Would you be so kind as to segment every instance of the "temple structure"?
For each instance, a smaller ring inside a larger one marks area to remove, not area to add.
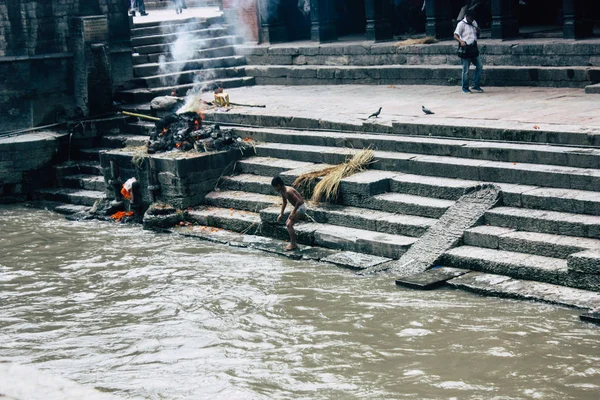
[[[592,0],[487,0],[479,1],[451,0],[264,0],[248,1],[224,0],[224,9],[232,14],[237,14],[255,31],[253,35],[263,43],[276,43],[308,39],[319,42],[331,42],[345,36],[364,36],[365,40],[383,41],[392,39],[394,35],[405,33],[424,33],[441,39],[451,37],[456,19],[465,3],[475,4],[478,22],[491,30],[491,39],[504,39],[518,36],[521,28],[533,26],[558,29],[562,26],[562,38],[575,39],[592,36],[594,23],[600,21],[600,3]]]

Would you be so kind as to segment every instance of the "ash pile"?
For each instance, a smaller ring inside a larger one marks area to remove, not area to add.
[[[148,143],[148,153],[150,154],[174,150],[187,151],[194,150],[197,152],[207,152],[227,150],[236,148],[243,149],[249,146],[248,139],[245,140],[237,136],[229,129],[222,129],[219,125],[203,123],[203,116],[193,112],[178,114],[170,114],[155,123],[155,128]]]

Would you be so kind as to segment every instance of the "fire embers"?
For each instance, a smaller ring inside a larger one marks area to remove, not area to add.
[[[188,151],[194,149],[198,152],[207,152],[219,150],[225,150],[230,147],[235,146],[242,147],[246,145],[242,140],[234,135],[228,130],[222,130],[219,125],[213,125],[205,126],[203,123],[203,115],[192,112],[180,114],[171,114],[158,121],[148,144],[148,153],[164,152],[176,149],[183,151]]]

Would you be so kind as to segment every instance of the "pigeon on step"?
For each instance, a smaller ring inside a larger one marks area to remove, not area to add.
[[[426,115],[430,115],[435,113],[433,112],[425,107],[426,106],[422,106],[422,110]]]
[[[374,117],[376,118],[380,115],[382,108],[381,106],[378,111],[372,114],[367,118],[371,118]]]

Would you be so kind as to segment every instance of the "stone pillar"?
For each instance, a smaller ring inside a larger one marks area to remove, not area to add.
[[[274,43],[287,41],[287,30],[282,21],[281,15],[280,2],[276,2],[269,0],[258,0],[259,4],[260,32],[260,41],[264,43]]]
[[[590,12],[592,8],[589,0],[563,0],[563,12],[564,18],[563,35],[565,39],[574,39],[592,36],[593,32],[593,21],[592,23]]]
[[[519,26],[517,17],[518,5],[518,0],[491,0],[491,6],[492,18],[491,35],[492,39],[502,39],[516,37],[519,33]]]
[[[381,41],[390,40],[393,38],[393,31],[391,23],[392,5],[391,0],[365,0],[366,22],[366,36],[367,40]]]
[[[448,38],[453,36],[453,33],[451,17],[450,2],[446,0],[427,0],[426,5],[426,34],[440,39]]]
[[[112,104],[111,66],[108,47],[109,33],[107,16],[97,16],[77,17],[73,18],[73,51],[74,55],[73,66],[73,73],[75,105],[81,110],[82,116],[101,114],[111,110]]]
[[[324,42],[333,41],[337,40],[337,28],[335,18],[335,0],[310,0],[311,33],[311,41]]]

